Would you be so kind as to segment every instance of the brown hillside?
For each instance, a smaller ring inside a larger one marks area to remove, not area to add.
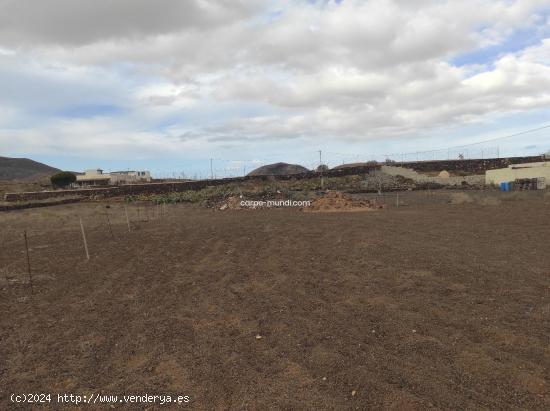
[[[306,173],[310,170],[302,166],[298,165],[280,162],[274,164],[266,165],[258,168],[254,170],[247,175],[252,176],[259,176],[280,175],[299,174]]]
[[[27,180],[30,178],[36,178],[41,180],[61,170],[36,161],[25,158],[18,158],[0,157],[0,180]]]

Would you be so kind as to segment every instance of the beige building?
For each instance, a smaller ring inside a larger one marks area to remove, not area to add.
[[[544,178],[546,184],[550,184],[550,161],[544,162],[516,164],[511,165],[506,168],[491,170],[486,171],[485,180],[487,184],[499,185],[503,182],[513,182],[520,179],[527,179]]]
[[[149,171],[120,171],[108,173],[103,173],[103,170],[99,169],[91,169],[85,171],[84,174],[77,175],[77,180],[74,186],[81,187],[104,186],[114,185],[135,184],[135,183],[150,182],[151,180],[151,176]]]
[[[112,185],[133,184],[131,183],[151,182],[151,176],[149,171],[118,171],[110,173],[111,178],[110,182]]]
[[[89,170],[85,170],[84,174],[76,175],[76,181],[75,185],[79,187],[100,186],[106,186],[110,184],[110,174],[104,174],[102,169],[90,169]]]

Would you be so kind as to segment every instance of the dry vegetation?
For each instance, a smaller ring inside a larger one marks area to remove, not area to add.
[[[323,178],[318,177],[305,179],[280,180],[273,178],[264,181],[253,180],[208,187],[201,190],[192,190],[162,194],[145,194],[134,196],[128,196],[124,199],[128,202],[141,201],[150,201],[158,203],[199,203],[205,205],[214,205],[230,197],[243,196],[249,199],[274,199],[281,198],[301,201],[315,198],[329,190],[357,192],[382,190],[394,188],[393,183],[397,182],[406,183],[411,181],[400,177],[386,177],[386,180],[382,180],[378,177],[353,175],[351,176]]]
[[[40,191],[46,188],[52,187],[44,181],[38,182],[30,182],[4,181],[0,181],[0,202],[3,202],[4,194],[8,192],[17,192],[36,191]]]

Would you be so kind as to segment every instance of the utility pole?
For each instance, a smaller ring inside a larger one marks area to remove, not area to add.
[[[211,178],[212,179],[214,179],[213,170],[213,160],[211,157],[210,162]]]

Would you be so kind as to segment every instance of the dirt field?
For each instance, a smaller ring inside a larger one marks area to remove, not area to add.
[[[117,395],[169,394],[190,396],[188,405],[116,404],[121,409],[470,409],[550,409],[550,196],[537,193],[479,201],[475,195],[430,199],[417,193],[402,196],[403,205],[369,212],[341,213],[304,213],[293,210],[236,210],[218,211],[177,204],[168,206],[164,218],[155,217],[155,208],[141,209],[138,222],[136,205],[131,205],[132,233],[128,233],[122,204],[82,204],[0,213],[0,409],[29,409],[34,407],[9,403],[11,393],[59,393]],[[34,293],[30,295],[22,231],[28,229]],[[40,409],[110,409],[106,405],[60,406],[55,400]],[[86,260],[77,216],[83,217],[91,258]],[[104,211],[108,210],[116,239],[111,239]]]

